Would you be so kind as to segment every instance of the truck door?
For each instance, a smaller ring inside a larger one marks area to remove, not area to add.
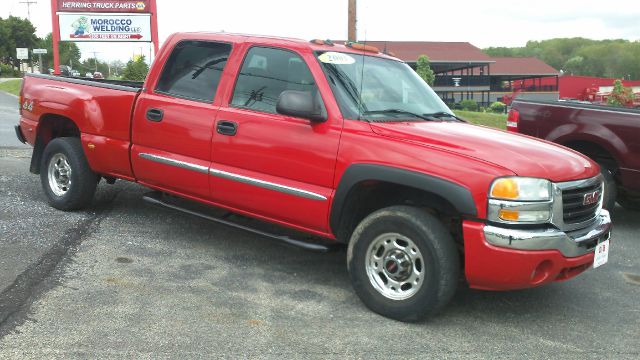
[[[232,48],[230,44],[200,41],[181,41],[176,45],[167,59],[154,89],[149,89],[141,94],[136,105],[133,119],[131,160],[135,175],[140,182],[156,187],[189,195],[208,198],[209,194],[209,177],[208,172],[211,159],[211,142],[214,122],[219,106],[215,101],[217,88],[223,71]]]
[[[341,117],[329,116],[327,122],[316,122],[306,119],[281,115],[276,112],[276,104],[281,93],[286,90],[307,91],[322,100],[316,81],[303,57],[298,53],[280,48],[253,46],[248,50],[241,67],[230,100],[220,108],[217,117],[212,151],[211,186],[212,197],[223,205],[248,211],[259,216],[321,232],[328,232],[329,199],[332,192],[334,172],[341,128]],[[316,77],[323,76],[318,67]]]

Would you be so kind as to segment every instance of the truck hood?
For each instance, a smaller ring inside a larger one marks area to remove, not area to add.
[[[523,135],[510,133],[486,127],[464,123],[442,122],[388,122],[386,123],[370,123],[373,132],[379,135],[421,144],[425,146],[459,154],[491,163],[509,170],[519,176],[544,178],[556,182],[575,180],[596,176],[599,172],[597,164],[578,153],[555,144]]]

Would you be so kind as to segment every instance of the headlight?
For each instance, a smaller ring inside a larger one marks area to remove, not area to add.
[[[494,181],[491,187],[490,193],[490,197],[496,199],[500,199],[520,201],[546,201],[551,199],[551,182],[545,179],[518,177],[508,177],[504,178],[500,178]]]
[[[491,185],[489,198],[488,217],[491,221],[514,224],[536,224],[545,223],[549,221],[551,217],[552,199],[551,182],[544,179],[517,177],[497,178]]]

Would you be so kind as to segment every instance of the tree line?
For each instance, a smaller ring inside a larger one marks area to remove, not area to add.
[[[31,53],[34,48],[42,48],[47,50],[47,54],[42,54],[42,62],[39,67],[42,73],[47,73],[53,66],[52,33],[47,34],[44,38],[39,38],[36,34],[36,28],[29,20],[9,15],[6,19],[0,18],[0,76],[20,76],[18,69],[20,62],[16,57],[16,48],[29,48],[31,64],[39,62],[38,56]],[[148,69],[144,56],[138,57],[125,64],[121,61],[117,60],[109,62],[99,60],[93,57],[86,58],[81,61],[81,53],[76,43],[72,42],[59,42],[59,53],[60,65],[68,66],[72,69],[79,71],[81,76],[92,74],[96,71],[101,72],[104,76],[121,77],[126,80],[144,80]]]
[[[631,41],[619,39],[611,40],[594,40],[582,38],[558,38],[540,41],[528,41],[524,47],[491,47],[484,49],[485,53],[493,57],[536,57],[553,67],[567,74],[601,77],[606,77],[633,80],[640,80],[640,41]]]

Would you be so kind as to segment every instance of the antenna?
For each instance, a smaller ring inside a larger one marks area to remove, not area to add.
[[[364,106],[364,104],[362,100],[362,94],[364,79],[364,75],[365,57],[366,57],[364,47],[362,50],[362,62],[361,73],[360,84],[359,97],[358,116],[358,120],[361,120],[362,113]],[[366,47],[367,32],[365,28],[364,41],[363,43]]]

